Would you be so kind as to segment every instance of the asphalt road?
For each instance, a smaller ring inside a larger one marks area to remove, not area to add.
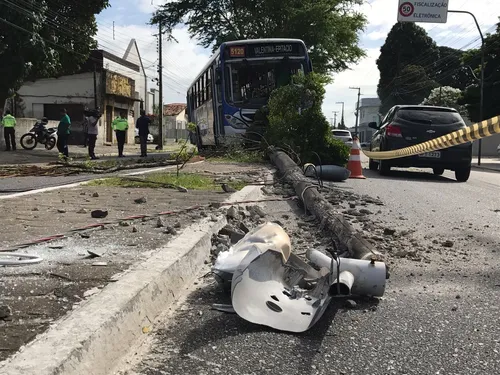
[[[380,198],[386,204],[368,217],[382,228],[395,229],[400,242],[381,238],[380,233],[364,232],[367,239],[380,241],[380,250],[393,254],[403,251],[416,251],[418,255],[410,257],[390,256],[391,274],[384,297],[377,301],[355,299],[356,307],[348,308],[343,301],[335,302],[311,330],[303,334],[287,334],[251,324],[235,315],[221,313],[210,309],[211,304],[229,301],[208,276],[200,279],[194,289],[172,314],[162,320],[143,346],[135,349],[119,374],[297,374],[416,374],[463,375],[500,373],[500,238],[499,234],[500,196],[500,173],[474,171],[468,183],[457,183],[449,173],[441,177],[419,172],[396,172],[391,176],[382,178],[376,173],[365,170],[366,180],[350,180],[337,186],[348,191]]]

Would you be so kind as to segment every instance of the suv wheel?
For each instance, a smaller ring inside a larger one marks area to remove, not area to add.
[[[438,168],[433,168],[433,171],[434,175],[441,176],[444,172],[445,169],[444,168],[436,167]]]
[[[375,162],[371,159],[369,159],[369,169],[373,171],[377,171],[378,169],[378,163]]]
[[[465,182],[469,179],[471,170],[471,166],[470,165],[466,167],[462,167],[455,169],[455,176],[457,181],[460,182]]]

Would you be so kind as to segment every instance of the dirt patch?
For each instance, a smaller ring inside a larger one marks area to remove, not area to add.
[[[0,220],[4,234],[0,241],[0,247],[5,248],[36,239],[70,231],[90,225],[114,222],[93,230],[72,232],[67,238],[26,248],[18,252],[40,255],[45,261],[36,265],[20,267],[0,267],[0,306],[10,306],[11,315],[0,320],[0,361],[5,359],[46,329],[55,321],[110,282],[116,281],[130,266],[147,258],[160,247],[165,245],[185,228],[200,219],[207,217],[215,221],[223,212],[217,204],[210,207],[210,203],[220,203],[231,195],[223,191],[194,191],[182,192],[172,189],[125,188],[93,187],[83,186],[75,189],[67,189],[19,198],[5,200],[2,207],[4,214]],[[229,170],[224,174],[226,165],[218,164],[218,168],[208,167],[221,178],[235,177]],[[107,218],[93,219],[90,212],[97,209],[108,211]],[[264,172],[262,168],[253,176],[261,179]],[[103,256],[95,258],[89,254],[89,250]],[[130,218],[137,215],[141,217],[134,220]]]

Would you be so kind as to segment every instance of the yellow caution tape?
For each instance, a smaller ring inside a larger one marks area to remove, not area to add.
[[[370,151],[362,151],[366,156],[372,159],[379,160],[386,160],[412,156],[432,151],[444,149],[476,140],[500,133],[500,116],[497,116],[472,125],[468,127],[428,141],[412,146],[396,150],[388,151],[380,151],[376,152]]]

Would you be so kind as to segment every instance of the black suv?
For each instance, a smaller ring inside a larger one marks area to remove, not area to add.
[[[458,111],[452,108],[418,105],[397,105],[390,109],[380,125],[373,122],[369,124],[370,128],[376,129],[370,144],[370,151],[386,151],[395,150],[421,143],[466,127],[465,123]],[[382,175],[389,174],[391,167],[409,167],[432,168],[435,175],[442,175],[445,169],[454,170],[457,181],[466,182],[469,178],[471,169],[472,153],[472,141],[464,144],[415,156],[388,160],[369,160],[369,167],[372,171],[379,169]]]

